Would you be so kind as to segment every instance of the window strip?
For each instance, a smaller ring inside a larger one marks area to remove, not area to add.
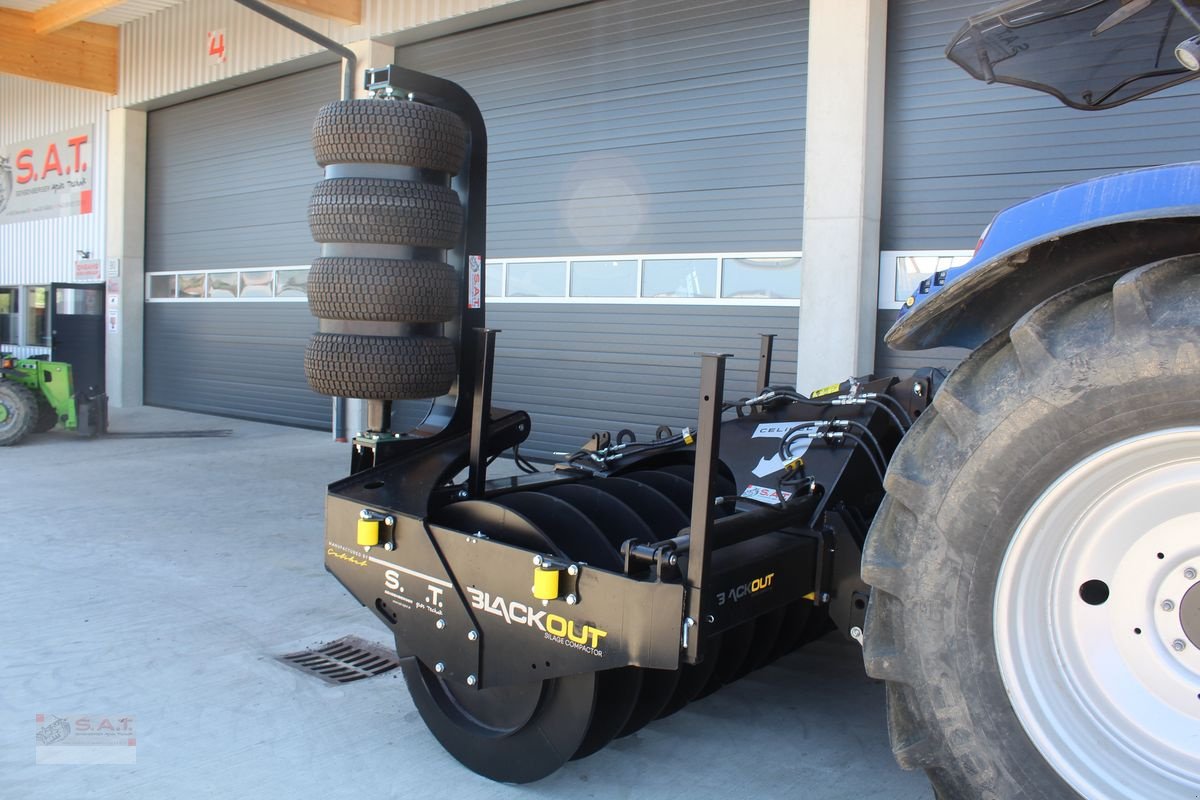
[[[736,252],[617,254],[612,255],[512,257],[487,261],[487,269],[499,271],[492,282],[501,294],[486,295],[487,302],[502,304],[541,304],[552,303],[589,304],[797,306],[799,298],[722,297],[726,259],[797,259],[795,278],[797,295],[803,272],[802,251],[773,252]],[[182,270],[145,273],[144,299],[150,303],[245,302],[306,302],[306,295],[278,296],[285,285],[280,273],[289,273],[294,279],[296,271],[307,270],[308,265],[270,267],[252,266],[206,270]],[[714,297],[665,297],[643,296],[643,286],[646,275],[646,261],[687,260],[715,262],[715,280]],[[575,264],[632,261],[636,264],[635,296],[593,296],[572,294],[572,275]],[[565,263],[561,296],[507,297],[510,263]],[[273,272],[272,284],[275,296],[247,296],[242,290],[242,274]],[[209,297],[210,276],[228,276],[235,288],[235,297]],[[171,297],[153,297],[151,288],[152,279],[174,275],[175,287]],[[201,277],[200,296],[185,297],[180,294],[184,280],[194,276]]]

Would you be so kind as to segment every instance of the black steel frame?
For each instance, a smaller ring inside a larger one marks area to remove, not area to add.
[[[372,430],[355,437],[350,476],[330,485],[327,501],[327,568],[394,631],[401,656],[418,656],[446,677],[480,688],[628,665],[665,669],[701,662],[712,636],[807,596],[822,603],[832,580],[830,537],[810,527],[824,507],[818,494],[789,504],[787,510],[749,510],[717,521],[713,501],[724,465],[720,459],[726,353],[702,353],[689,525],[672,538],[658,543],[626,542],[624,572],[610,572],[575,563],[564,594],[549,607],[566,620],[574,609],[581,625],[603,626],[610,636],[604,656],[570,651],[526,627],[497,623],[497,611],[472,603],[484,588],[504,594],[505,607],[527,616],[532,550],[488,540],[486,514],[480,511],[480,530],[453,530],[428,522],[439,508],[545,484],[584,480],[593,472],[573,469],[490,482],[486,479],[488,459],[525,440],[531,427],[528,414],[492,409],[492,378],[498,330],[487,329],[482,286],[485,277],[486,129],[475,101],[457,84],[394,66],[368,71],[367,86],[453,111],[464,120],[471,134],[466,165],[450,183],[465,203],[465,235],[446,258],[460,270],[462,292],[458,330],[458,380],[450,395],[435,402],[423,425],[408,434],[387,432],[388,405],[372,408]],[[439,598],[436,612],[425,602],[419,613],[396,613],[397,594],[383,590],[387,582],[414,579]],[[381,550],[356,548],[355,528],[361,515],[381,522]],[[767,573],[779,576],[777,589],[722,606],[725,597]],[[761,336],[757,378],[760,390],[770,383],[774,335]],[[528,672],[529,653],[540,653],[545,667],[535,675]],[[764,418],[786,420],[786,416],[759,405]],[[465,468],[466,482],[453,484],[452,477]],[[846,454],[837,468],[840,477],[852,457]],[[596,447],[606,446],[607,434],[596,434]],[[472,257],[478,257],[479,271],[472,276]]]

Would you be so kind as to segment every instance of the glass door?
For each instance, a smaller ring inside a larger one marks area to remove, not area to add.
[[[62,361],[72,364],[75,392],[86,398],[105,393],[104,284],[51,284],[50,299],[50,314],[51,358],[56,361]]]

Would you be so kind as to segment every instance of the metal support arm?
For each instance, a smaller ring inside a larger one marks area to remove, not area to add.
[[[312,29],[258,0],[233,0],[250,10],[267,18],[340,56],[345,62],[343,74],[342,99],[347,100],[353,99],[355,90],[355,75],[357,68],[357,58],[353,51],[330,38]]]
[[[712,543],[710,536],[713,520],[713,504],[720,440],[720,431],[724,386],[725,362],[730,354],[704,353],[702,359],[694,480],[691,514],[690,536],[691,550],[686,584],[687,592],[687,616],[684,625],[690,629],[685,657],[688,663],[698,663],[703,657],[701,650],[702,637],[697,635],[700,627],[708,623],[709,610],[702,606],[704,581],[711,565]]]

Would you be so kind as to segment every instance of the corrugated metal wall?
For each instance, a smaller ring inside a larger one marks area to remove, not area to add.
[[[106,169],[106,96],[97,93],[8,75],[0,75],[0,143],[8,144],[52,134],[78,126],[95,125],[96,141],[92,143],[93,164],[97,171],[93,174],[94,210],[92,214],[0,225],[0,285],[40,284],[72,280],[79,249],[90,252],[94,258],[104,258],[106,231],[104,193]],[[16,109],[38,109],[39,113],[11,113]]]
[[[323,174],[313,160],[310,138],[312,121],[319,106],[338,95],[338,69],[325,67],[157,111],[149,114],[147,174],[147,272],[187,269],[307,265],[320,252],[307,227],[306,208],[311,189]],[[303,346],[317,325],[304,303],[199,300],[193,302],[147,303],[145,321],[145,402],[152,405],[312,426],[328,425],[329,400],[309,390],[302,369]]]
[[[122,26],[120,92],[114,103],[119,106],[134,106],[222,81],[226,81],[305,57],[333,60],[320,47],[270,21],[227,0],[191,0]],[[472,25],[470,15],[513,16],[550,5],[563,4],[566,0],[531,3],[526,0],[369,0],[364,3],[364,24],[352,27],[288,8],[286,14],[340,43],[383,38],[428,25],[466,27]],[[207,54],[207,32],[224,30],[227,54],[224,64],[212,61]]]
[[[976,81],[944,57],[943,50],[967,17],[995,5],[994,0],[891,0],[889,12],[882,249],[973,248],[980,233],[996,211],[1021,200],[1065,184],[1116,171],[1197,158],[1196,129],[1200,84],[1185,85],[1110,111],[1088,112],[1066,108],[1051,97],[1031,90]]]
[[[695,427],[700,365],[696,352],[731,352],[735,357],[727,362],[726,397],[742,397],[754,395],[761,333],[777,333],[772,383],[794,384],[798,325],[798,309],[693,306],[685,310],[662,306],[547,304],[533,310],[516,305],[494,304],[488,309],[489,325],[502,331],[497,340],[496,377],[493,401],[497,407],[528,410],[533,418],[532,435],[522,452],[547,458],[554,451],[575,451],[595,430],[615,432],[628,426],[642,441],[652,437],[658,424],[668,424],[677,431],[686,426]]]
[[[489,127],[489,251],[492,257],[799,249],[801,242],[808,3],[794,0],[606,0],[398,49],[398,63],[456,80],[475,96]]]
[[[889,7],[883,202],[881,244],[882,250],[971,249],[996,211],[1056,187],[1120,170],[1195,159],[1200,85],[1187,85],[1104,112],[1087,112],[1066,108],[1050,96],[1022,88],[978,82],[944,57],[944,48],[968,17],[995,5],[994,0],[891,0]],[[917,353],[893,353],[882,344],[882,335],[896,318],[896,311],[880,310],[878,317],[877,371],[906,370],[919,365],[953,366],[965,352],[951,348]]]
[[[489,127],[489,252],[494,258],[639,253],[799,250],[801,243],[807,27],[807,2],[707,0],[606,0],[400,48],[397,63],[454,79],[474,94]],[[645,438],[662,422],[678,428],[695,422],[700,349],[734,352],[739,358],[730,364],[730,395],[751,394],[761,332],[781,334],[775,361],[779,382],[793,382],[798,321],[796,308],[704,305],[494,304],[489,306],[489,325],[500,328],[494,400],[498,406],[527,409],[534,417],[534,433],[526,450],[537,455],[574,450],[594,431],[629,427]]]
[[[116,106],[129,107],[242,75],[307,56],[323,53],[323,48],[228,0],[190,0],[122,26],[119,77],[119,92],[114,101]],[[366,38],[367,32],[360,27],[350,27],[289,9],[285,13],[341,43]],[[227,58],[223,64],[209,58],[206,35],[211,31],[224,31]]]

